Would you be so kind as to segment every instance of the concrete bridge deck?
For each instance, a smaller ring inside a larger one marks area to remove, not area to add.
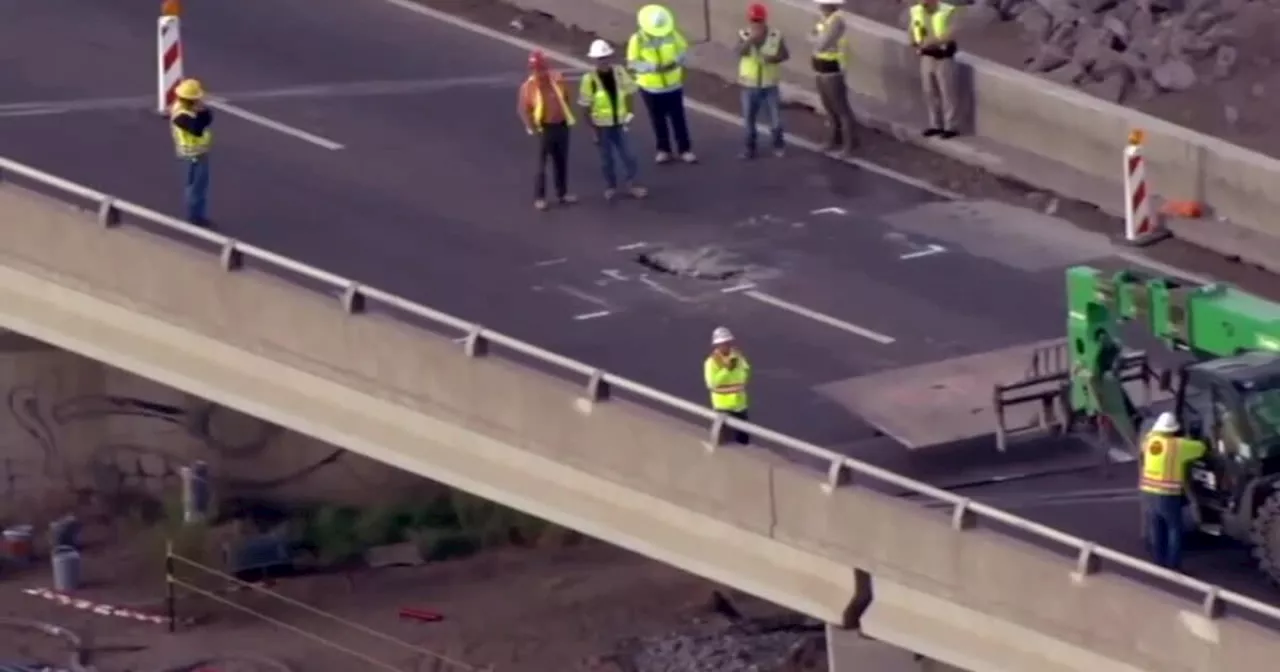
[[[3,160],[0,173],[81,205],[83,210],[11,184],[0,189],[0,325],[589,534],[842,626],[975,672],[1123,671],[1178,672],[1267,668],[1280,654],[1279,609],[1140,561],[765,429],[748,426],[766,445],[754,449],[720,446],[715,416],[690,403],[277,255],[189,227],[165,216]],[[884,484],[920,493],[932,508],[882,493]]]

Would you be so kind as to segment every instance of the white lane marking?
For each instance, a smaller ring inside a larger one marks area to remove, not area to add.
[[[646,276],[641,276],[639,279],[641,283],[659,293],[683,303],[694,303],[698,300],[693,297],[689,297],[668,288],[662,284]]]
[[[555,259],[550,259],[537,262],[533,265],[536,267],[545,267],[557,265],[569,262],[567,258],[557,258]]]
[[[241,102],[300,99],[305,98],[332,98],[407,95],[439,91],[454,88],[494,86],[501,87],[518,85],[528,75],[521,71],[517,72],[454,78],[430,78],[403,80],[377,80],[313,84],[259,90],[220,92],[217,97],[223,101]],[[51,115],[73,112],[95,112],[115,110],[150,110],[154,104],[154,94],[141,96],[35,101],[0,103],[0,117],[13,117]],[[577,71],[565,71],[569,77],[575,76]]]
[[[539,50],[551,58],[584,70],[592,68],[591,64],[579,58],[503,32],[485,27],[436,9],[418,4],[413,0],[383,0],[391,5],[435,20],[465,31],[499,41],[525,51]],[[838,159],[867,171],[951,200],[962,200],[964,195],[937,186],[923,180],[860,158],[847,157]],[[686,106],[695,111],[725,123],[740,127],[741,117],[737,114],[732,114],[698,101],[686,100]],[[793,146],[817,153],[823,153],[823,147],[818,143],[788,135],[787,142]]]
[[[923,249],[901,255],[899,259],[906,260],[915,259],[942,253],[947,251],[945,247],[935,244],[930,244]]]
[[[880,333],[836,318],[762,292],[754,291],[747,291],[742,295],[753,299],[840,330],[886,345],[894,343],[896,339]]]
[[[601,271],[602,275],[617,281],[626,281],[630,278],[617,269],[606,269]]]
[[[615,249],[620,251],[624,251],[642,248],[648,245],[648,243],[643,241],[622,245],[615,248]]]
[[[721,289],[721,293],[734,293],[753,289],[758,286],[753,282],[744,282],[737,285]]]
[[[845,209],[838,207],[828,207],[811,211],[811,214],[815,215],[832,214],[844,215],[848,213]]]
[[[606,308],[610,308],[608,302],[602,298],[592,295],[570,286],[566,285],[558,285],[558,289],[564,293],[575,298]]]
[[[607,311],[600,311],[576,315],[573,319],[577,321],[582,321],[600,318],[611,315],[612,313],[606,310]]]
[[[208,101],[209,106],[236,117],[263,127],[295,138],[331,151],[341,150],[346,147],[342,144],[252,112],[218,99]]]

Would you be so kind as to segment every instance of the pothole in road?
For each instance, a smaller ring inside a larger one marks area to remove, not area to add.
[[[645,251],[636,255],[633,261],[652,271],[673,276],[718,282],[729,281],[743,276],[749,270],[743,264],[733,262],[734,255],[718,248],[710,247],[693,249],[662,249]]]

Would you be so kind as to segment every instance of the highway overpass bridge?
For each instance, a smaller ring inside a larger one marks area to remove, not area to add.
[[[361,284],[207,231],[12,162],[0,160],[0,325],[561,524],[833,623],[833,642],[846,627],[974,672],[1197,672],[1270,669],[1280,657],[1280,609],[1192,579],[766,429],[746,425],[769,449],[720,446],[722,421],[699,406]],[[933,507],[884,494],[884,485],[916,492]]]

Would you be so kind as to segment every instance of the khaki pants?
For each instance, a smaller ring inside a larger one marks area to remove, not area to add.
[[[929,117],[929,128],[952,131],[958,131],[959,102],[958,95],[959,91],[957,66],[954,58],[936,58],[928,56],[920,56],[920,71],[924,97]]]

